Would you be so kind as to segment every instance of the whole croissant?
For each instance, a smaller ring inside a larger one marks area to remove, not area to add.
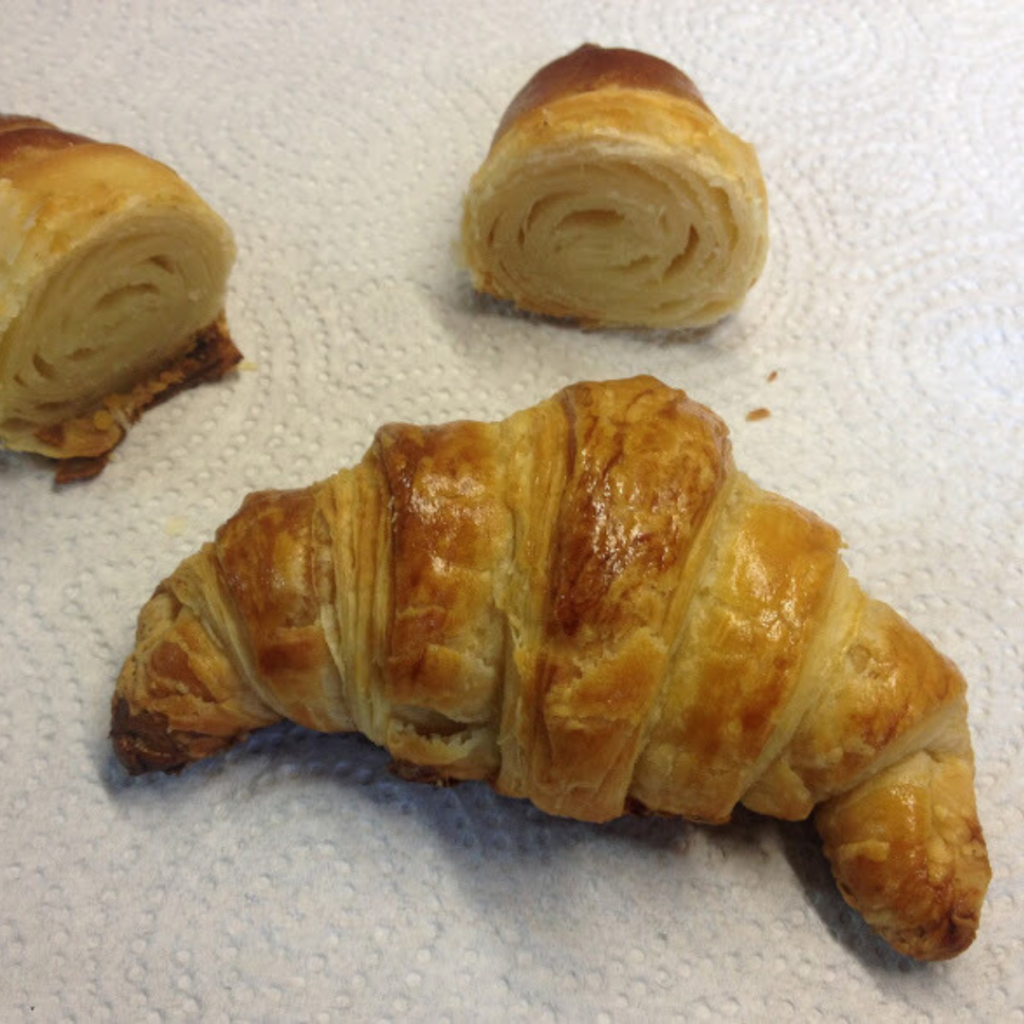
[[[737,804],[783,819],[803,819],[813,812],[842,893],[894,947],[917,958],[946,958],[965,950],[975,935],[990,869],[976,811],[964,681],[957,669],[888,606],[867,598],[839,560],[839,533],[809,512],[760,488],[734,468],[726,427],[713,413],[652,378],[575,385],[503,422],[383,427],[361,463],[307,489],[253,494],[208,544],[162,583],[141,613],[136,647],[121,671],[113,701],[113,746],[129,772],[172,771],[238,743],[252,730],[285,718],[326,732],[357,730],[387,749],[412,778],[485,780],[554,814],[597,822],[640,809],[724,823]]]
[[[500,123],[486,159],[473,178],[465,198],[462,231],[463,258],[477,289],[543,315],[571,318],[590,326],[696,327],[713,323],[738,307],[764,267],[768,242],[766,190],[755,150],[719,123],[690,78],[668,62],[636,50],[603,48],[588,44],[542,68],[514,98]]]
[[[228,335],[223,313],[226,285],[236,252],[229,228],[175,172],[131,149],[71,134],[37,118],[0,114],[0,441],[7,447],[60,459],[58,481],[98,474],[130,424],[148,407],[185,387],[220,376],[242,358]]]

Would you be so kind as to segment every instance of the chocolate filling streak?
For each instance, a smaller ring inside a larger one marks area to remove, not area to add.
[[[108,396],[98,409],[67,421],[39,429],[34,436],[50,445],[61,446],[67,433],[114,432],[110,449],[93,456],[80,456],[58,460],[55,477],[56,483],[65,484],[94,478],[105,468],[115,447],[124,439],[129,425],[139,420],[145,411],[165,401],[180,392],[203,383],[220,379],[242,359],[242,354],[231,339],[225,320],[221,318],[197,333],[190,348],[147,379],[137,384],[129,392]]]
[[[152,771],[160,771],[170,774],[179,774],[190,761],[187,749],[177,743],[176,734],[169,729],[166,716],[159,712],[141,711],[133,714],[126,699],[118,698],[113,705],[111,739],[116,754],[120,762],[131,775],[137,775]]]

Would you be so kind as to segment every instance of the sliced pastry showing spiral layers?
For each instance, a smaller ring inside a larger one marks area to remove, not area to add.
[[[170,168],[127,147],[93,141],[32,117],[0,114],[0,441],[7,447],[59,459],[58,480],[82,478],[99,472],[129,426],[146,408],[193,384],[220,377],[242,358],[227,332],[224,310],[226,287],[236,253],[232,234],[223,220]]]
[[[921,959],[950,958],[974,938],[990,872],[976,809],[965,683],[957,669],[891,608],[866,596],[839,559],[840,534],[815,515],[761,488],[734,467],[726,427],[710,411],[652,378],[575,385],[501,422],[382,427],[362,462],[306,489],[252,494],[210,542],[161,583],[140,614],[136,645],[117,680],[112,709],[113,748],[129,772],[175,771],[238,743],[255,729],[285,719],[325,732],[357,730],[388,750],[404,776],[438,781],[481,780],[554,814],[597,823],[640,809],[724,824],[738,805],[788,821],[815,816],[841,892],[895,948]]]
[[[768,247],[767,193],[755,150],[722,125],[686,74],[661,59],[634,50],[606,49],[588,44],[542,68],[513,99],[499,125],[487,157],[472,180],[465,199],[462,226],[462,254],[477,289],[534,313],[575,320],[586,326],[632,326],[677,329],[710,325],[738,308],[763,269]]]

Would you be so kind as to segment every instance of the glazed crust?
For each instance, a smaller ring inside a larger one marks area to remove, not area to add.
[[[477,289],[535,313],[574,319],[588,326],[700,327],[714,322],[738,308],[762,270],[768,250],[767,195],[755,150],[720,124],[691,80],[670,63],[634,50],[602,48],[588,44],[542,68],[514,98],[501,119],[486,159],[472,179],[465,199],[462,226],[462,254]]]
[[[222,307],[235,247],[228,227],[172,170],[126,147],[97,142],[32,117],[0,114],[0,243],[7,249],[0,263],[0,443],[58,459],[57,482],[86,478],[99,472],[130,426],[145,409],[189,386],[222,376],[242,358],[229,335]]]
[[[710,113],[710,109],[694,83],[684,72],[668,62],[649,54],[625,48],[604,48],[591,44],[585,44],[571,53],[550,63],[537,72],[511,101],[496,130],[492,145],[506,133],[517,120],[566,96],[612,88],[658,91],[701,106]]]
[[[890,608],[867,597],[841,564],[839,533],[815,515],[760,488],[734,467],[726,427],[709,410],[651,378],[577,385],[500,423],[384,426],[361,463],[305,490],[258,493],[160,587],[141,615],[136,647],[117,681],[112,732],[115,749],[129,771],[178,770],[283,717],[323,731],[357,730],[388,749],[405,776],[438,780],[479,779],[554,814],[600,822],[637,809],[721,824],[738,804],[788,820],[815,815],[841,891],[897,949],[926,960],[955,955],[973,938],[990,870],[975,807],[964,681],[957,669]]]

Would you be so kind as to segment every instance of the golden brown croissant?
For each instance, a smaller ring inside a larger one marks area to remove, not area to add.
[[[712,113],[691,80],[671,64],[644,53],[623,49],[605,49],[588,44],[542,68],[515,97],[500,123],[486,159],[473,178],[465,200],[462,229],[463,257],[477,289],[539,314],[575,319],[590,326],[696,327],[713,323],[738,307],[764,267],[768,239],[766,190],[754,149],[725,128]]]
[[[133,150],[67,133],[40,119],[0,114],[0,442],[9,447],[59,459],[58,480],[78,479],[99,472],[128,427],[146,408],[185,387],[220,376],[242,358],[227,334],[223,313],[226,285],[236,252],[229,228],[175,172]]]
[[[840,535],[813,514],[759,487],[734,468],[726,427],[711,412],[652,378],[576,385],[502,422],[383,427],[361,463],[307,489],[253,494],[208,544],[161,584],[141,613],[136,647],[121,672],[113,702],[112,739],[129,772],[173,771],[240,741],[252,730],[285,718],[325,732],[357,730],[387,749],[410,776],[440,780],[479,779],[555,814],[599,822],[639,809],[725,823],[737,804],[784,819],[815,818],[844,897],[898,950],[929,960],[965,950],[975,933],[990,871],[976,811],[964,681],[957,669],[888,606],[866,597],[839,559]]]

